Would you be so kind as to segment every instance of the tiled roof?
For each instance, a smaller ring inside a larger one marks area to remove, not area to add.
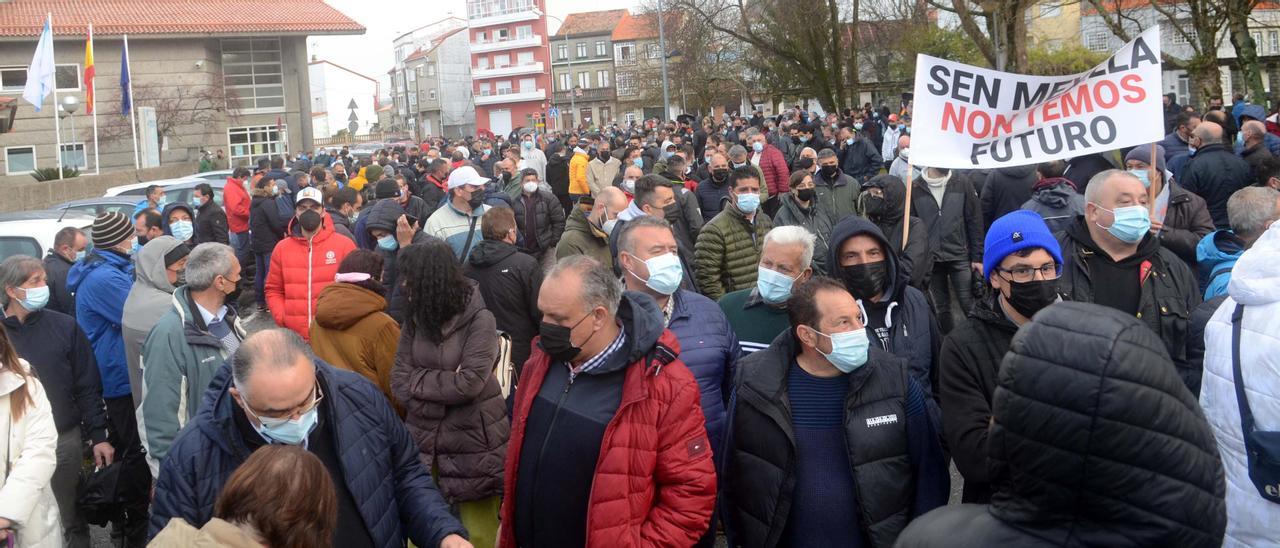
[[[92,21],[96,37],[126,34],[142,36],[153,35],[295,35],[364,34],[364,27],[321,0],[0,0],[0,37],[35,37],[40,34],[46,13],[52,13],[55,34],[83,36]]]
[[[590,12],[572,13],[567,16],[555,35],[559,37],[611,33],[622,18],[629,12],[625,9],[616,9]]]
[[[656,14],[651,13],[636,15],[626,13],[615,27],[611,36],[611,41],[620,41],[644,39],[657,39],[659,34]],[[664,23],[668,32],[682,20],[680,12],[669,10],[665,14]]]
[[[445,42],[449,38],[459,32],[466,30],[466,27],[460,27],[447,32],[441,35],[434,37],[428,47],[424,49],[418,49],[409,55],[404,60],[406,63],[410,61],[425,57]]]

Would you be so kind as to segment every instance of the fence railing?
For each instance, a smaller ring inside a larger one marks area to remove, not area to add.
[[[318,147],[339,146],[366,143],[383,143],[398,140],[411,139],[410,133],[398,133],[384,132],[350,136],[343,136],[313,139],[314,145]]]

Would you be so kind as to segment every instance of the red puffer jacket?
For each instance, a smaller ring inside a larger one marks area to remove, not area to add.
[[[759,167],[765,178],[769,196],[781,196],[789,191],[789,171],[786,160],[781,150],[771,144],[767,144],[762,152]]]
[[[708,529],[716,497],[716,475],[701,409],[699,385],[685,365],[678,358],[665,365],[637,361],[627,366],[619,409],[606,428],[593,480],[587,516],[586,546],[615,548],[692,546]],[[515,497],[520,456],[529,412],[550,366],[550,358],[533,339],[531,358],[525,363],[516,394],[515,411],[506,457],[501,536],[498,547],[515,548]],[[679,353],[678,339],[667,329],[657,341]]]
[[[228,177],[223,190],[223,204],[227,218],[227,228],[232,233],[241,233],[249,231],[249,214],[251,199],[243,185],[243,181],[234,178]]]
[[[316,300],[324,288],[333,283],[340,263],[356,247],[352,241],[335,233],[332,220],[326,212],[319,232],[308,242],[294,226],[296,219],[290,220],[288,232],[290,236],[278,242],[272,253],[264,291],[267,303],[276,324],[294,331],[309,342],[309,327],[314,314]]]

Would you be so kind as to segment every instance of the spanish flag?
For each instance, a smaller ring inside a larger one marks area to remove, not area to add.
[[[93,44],[92,25],[90,24],[88,28],[88,36],[86,44],[84,67],[84,74],[86,114],[93,114],[95,106],[95,88],[94,79],[95,73],[93,49]]]

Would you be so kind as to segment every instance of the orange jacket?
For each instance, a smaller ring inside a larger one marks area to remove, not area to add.
[[[264,290],[267,303],[276,324],[294,331],[309,342],[310,338],[309,328],[314,315],[316,301],[324,288],[333,283],[340,263],[355,248],[355,244],[348,238],[335,234],[332,218],[326,213],[319,231],[309,242],[301,233],[294,220],[290,220],[288,231],[289,236],[277,243],[271,255],[269,271]]]

